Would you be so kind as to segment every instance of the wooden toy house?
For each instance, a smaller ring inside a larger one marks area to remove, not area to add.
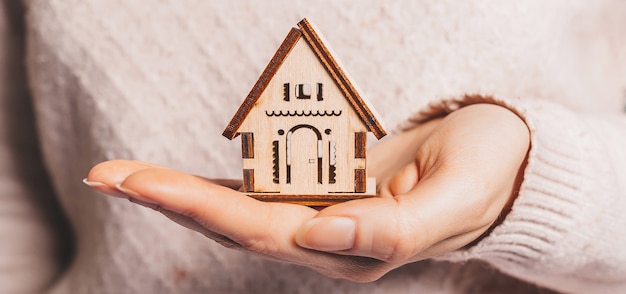
[[[307,19],[303,19],[296,28],[291,30],[222,134],[230,140],[241,134],[243,165],[243,192],[259,200],[297,203],[307,205],[329,205],[348,200],[375,196],[375,179],[366,177],[366,134],[371,131],[378,140],[384,136],[386,132],[372,110],[365,102],[329,50],[321,37]]]

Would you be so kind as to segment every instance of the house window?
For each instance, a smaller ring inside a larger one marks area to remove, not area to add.
[[[358,193],[362,193],[366,192],[366,170],[364,169],[355,169],[355,182],[354,180],[355,186],[355,192]]]
[[[290,99],[290,84],[288,83],[284,83],[283,86],[283,96],[284,101],[289,101]]]
[[[311,84],[302,83],[300,84],[296,84],[294,88],[294,94],[297,99],[310,99],[312,95]],[[290,83],[283,83],[283,100],[288,102],[290,99]],[[323,101],[323,83],[316,83],[317,96],[316,97],[317,101]]]
[[[366,133],[364,132],[356,132],[355,135],[355,158],[366,158]]]
[[[329,141],[329,184],[335,184],[336,182],[336,142],[334,141]]]
[[[243,169],[243,185],[242,190],[245,192],[253,192],[254,190],[254,169]]]
[[[323,101],[323,84],[321,83],[317,83],[317,101]]]
[[[254,138],[253,133],[247,132],[243,132],[245,133],[241,133],[242,139],[242,158],[254,158]]]
[[[279,184],[279,141],[276,140],[272,142],[272,147],[273,159],[272,164],[273,162],[273,183]]]
[[[311,89],[310,84],[297,84],[295,90],[295,97],[298,99],[310,99],[311,97]]]

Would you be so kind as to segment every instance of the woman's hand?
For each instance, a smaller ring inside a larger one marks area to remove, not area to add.
[[[231,189],[239,183],[231,181],[213,181],[142,162],[117,160],[101,163],[90,171],[86,183],[98,190],[111,195],[126,198],[157,210],[173,220],[227,246],[282,261],[307,266],[328,276],[363,282],[376,280],[389,271],[402,265],[435,256],[464,247],[477,239],[488,230],[513,201],[520,183],[529,146],[529,133],[523,121],[507,109],[490,104],[477,104],[462,108],[441,119],[434,120],[383,142],[373,148],[368,155],[368,173],[378,177],[380,197],[345,202],[318,211],[308,207],[289,204],[260,202]]]

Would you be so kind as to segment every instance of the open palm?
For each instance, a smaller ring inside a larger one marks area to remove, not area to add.
[[[132,201],[156,210],[180,224],[197,231],[227,247],[241,250],[281,261],[307,266],[328,276],[363,282],[375,280],[394,268],[461,248],[476,240],[488,230],[514,199],[523,175],[524,162],[529,146],[528,130],[522,120],[504,107],[486,104],[477,104],[462,108],[441,119],[436,119],[381,142],[369,152],[368,173],[379,179],[379,197],[350,201],[318,210],[309,207],[291,204],[260,202],[238,192],[239,180],[211,180],[143,162],[120,160],[107,161],[96,166],[89,173],[86,183],[95,189],[113,196],[128,198]]]

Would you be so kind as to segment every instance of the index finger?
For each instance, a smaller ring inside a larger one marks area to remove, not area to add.
[[[313,217],[317,212],[310,208],[297,205],[261,202],[233,190],[178,171],[166,169],[155,168],[140,170],[128,176],[119,187],[130,196],[146,201],[158,204],[164,208],[192,218],[210,230],[219,234],[224,235],[252,251],[277,257],[285,253],[283,257],[287,258],[296,248],[293,243],[293,236],[300,224]]]

